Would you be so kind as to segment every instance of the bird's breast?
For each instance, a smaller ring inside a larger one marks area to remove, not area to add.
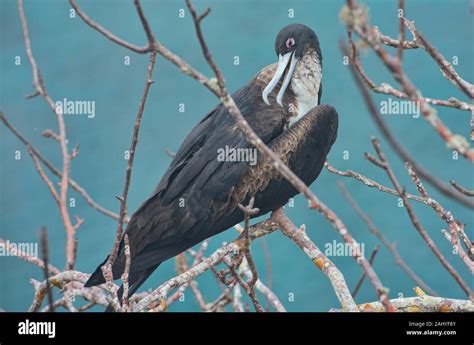
[[[298,63],[291,81],[291,85],[294,95],[294,101],[295,103],[293,111],[293,115],[289,122],[290,127],[319,103],[318,95],[322,78],[322,71],[321,64],[317,55],[315,52],[303,55]]]

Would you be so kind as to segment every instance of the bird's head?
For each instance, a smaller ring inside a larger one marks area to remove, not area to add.
[[[311,53],[315,53],[319,64],[322,60],[318,37],[313,30],[302,24],[292,24],[283,28],[278,34],[275,43],[275,52],[279,59],[276,71],[273,77],[262,93],[263,100],[269,105],[268,96],[276,86],[288,67],[287,73],[277,96],[277,103],[282,105],[283,96],[290,82],[296,67],[298,63],[305,54]]]

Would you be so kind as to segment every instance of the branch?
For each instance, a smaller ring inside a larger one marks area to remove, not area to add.
[[[344,311],[357,311],[357,307],[353,298],[348,288],[343,275],[330,259],[328,259],[318,247],[310,240],[305,231],[304,227],[298,229],[289,219],[285,214],[282,209],[278,209],[272,213],[272,219],[279,224],[284,235],[286,236],[298,245],[312,261],[316,266],[320,270],[328,277],[339,301]]]
[[[11,132],[25,145],[27,149],[31,151],[38,160],[42,163],[55,175],[62,179],[62,172],[51,164],[24,136],[12,125],[4,114],[4,113],[0,111],[0,119]],[[119,215],[107,209],[96,202],[92,198],[88,193],[85,188],[80,185],[74,180],[69,176],[68,182],[72,189],[79,193],[90,206],[95,209],[99,212],[109,217],[117,220],[119,219]],[[125,221],[128,222],[129,218],[126,217]]]
[[[261,293],[265,296],[270,305],[274,307],[277,312],[286,312],[286,309],[275,293],[258,278],[255,283],[255,288]],[[245,258],[241,264],[239,268],[246,277],[247,275],[247,279],[251,279],[253,276],[253,274],[249,267],[248,263]]]
[[[68,211],[67,200],[67,193],[69,176],[70,156],[68,152],[67,143],[66,130],[63,116],[48,93],[44,85],[40,70],[33,55],[29,35],[26,18],[24,13],[23,0],[18,0],[18,7],[23,33],[26,53],[32,67],[33,73],[33,85],[36,90],[35,94],[41,95],[56,115],[59,129],[58,137],[62,154],[63,168],[63,172],[61,180],[59,198],[59,207],[66,231],[67,238],[66,243],[66,268],[69,270],[74,268],[74,247],[75,237],[74,227],[71,222]]]
[[[238,207],[244,212],[244,229],[241,237],[243,237],[245,241],[245,246],[242,251],[244,255],[251,272],[250,279],[245,285],[241,284],[244,289],[249,295],[255,306],[257,311],[261,312],[265,311],[258,302],[255,292],[254,287],[256,283],[259,278],[255,263],[251,255],[250,248],[249,227],[249,223],[250,217],[258,214],[259,210],[258,208],[254,208],[254,202],[255,200],[253,196],[250,200],[248,205],[244,207],[244,206],[238,203]],[[236,273],[236,279],[239,279],[239,275]]]
[[[375,225],[370,217],[360,208],[352,197],[347,189],[341,181],[338,186],[344,196],[350,205],[358,215],[359,217],[363,219],[367,226],[369,230],[384,246],[392,255],[395,259],[395,261],[410,278],[414,281],[417,286],[419,286],[433,296],[438,296],[437,293],[428,286],[408,265],[401,256],[396,248],[396,243],[391,244],[389,241]]]
[[[152,292],[142,299],[133,307],[133,311],[141,311],[154,302],[158,302],[159,306],[153,310],[155,311],[163,311],[168,307],[166,303],[166,298],[169,292],[174,289],[187,284],[196,277],[209,270],[214,266],[220,263],[228,255],[238,255],[245,246],[245,242],[241,237],[236,240],[218,249],[207,258],[203,259],[198,263],[185,272],[165,282]],[[279,228],[277,224],[271,220],[267,220],[250,227],[250,232],[249,237],[251,241],[263,236],[265,236],[273,232]]]
[[[451,275],[460,286],[469,298],[474,298],[474,295],[467,284],[464,281],[459,274],[446,259],[419,221],[405,194],[404,190],[400,185],[385,156],[381,149],[380,144],[376,138],[372,138],[372,143],[377,154],[379,160],[366,153],[367,159],[383,169],[398,192],[403,201],[405,208],[412,223],[424,240],[443,266]]]
[[[352,293],[351,293],[354,299],[355,298],[361,287],[366,277],[365,271],[361,276],[356,284]],[[369,263],[373,266],[373,263],[378,252],[380,248],[380,246],[378,245],[376,245],[373,250],[369,259]]]
[[[325,166],[329,172],[342,176],[347,177],[351,177],[363,183],[364,185],[378,189],[380,191],[390,194],[398,196],[397,190],[392,189],[381,184],[365,176],[351,170],[341,171],[333,167],[330,163],[326,161]],[[407,198],[416,201],[428,204],[428,200],[422,197],[417,196],[412,194],[407,194]]]
[[[385,82],[378,85],[370,79],[362,66],[359,53],[352,39],[352,32],[350,29],[348,32],[349,41],[352,52],[351,60],[353,65],[364,81],[367,86],[372,90],[377,93],[391,95],[403,99],[409,99],[408,95]],[[463,102],[453,97],[451,97],[447,100],[436,99],[427,97],[423,97],[425,102],[435,105],[454,108],[461,110],[472,112],[474,110],[474,106],[466,102]],[[375,38],[376,36],[376,26],[373,27]],[[394,40],[395,42],[399,41]]]
[[[409,161],[416,169],[422,178],[424,179],[439,191],[448,197],[474,210],[474,202],[458,193],[449,186],[445,184],[437,178],[432,175],[428,171],[415,161],[408,151],[402,146],[388,127],[382,117],[379,113],[371,96],[361,79],[358,72],[353,57],[349,65],[351,73],[356,84],[362,94],[370,115],[382,133],[399,157],[404,161]],[[348,48],[341,44],[342,51],[348,56],[352,56],[349,52]]]
[[[37,312],[41,306],[42,302],[48,291],[48,287],[51,285],[58,287],[62,289],[69,283],[73,281],[77,281],[85,283],[90,275],[75,271],[65,271],[55,275],[51,277],[39,284],[35,288],[35,296],[33,301],[28,311],[31,312]]]
[[[472,301],[429,296],[426,295],[422,297],[415,297],[391,299],[390,302],[394,307],[397,312],[474,312],[474,305]],[[366,303],[358,305],[359,311],[370,312],[381,312],[385,310],[379,301],[376,302]],[[330,311],[340,311],[334,309]]]
[[[459,152],[464,157],[470,161],[474,161],[474,149],[472,149],[466,139],[459,135],[454,135],[450,130],[439,118],[435,109],[429,106],[425,101],[420,92],[409,79],[402,67],[399,60],[388,54],[376,40],[369,25],[364,11],[352,0],[349,7],[351,20],[345,20],[349,30],[355,30],[360,37],[370,46],[392,74],[393,76],[402,87],[403,90],[411,100],[419,102],[422,115],[446,143],[449,147]]]
[[[403,18],[405,24],[412,34],[415,42],[428,53],[439,66],[442,72],[443,76],[447,79],[457,87],[463,92],[472,100],[474,97],[474,87],[472,84],[461,78],[454,68],[447,60],[434,46],[430,44],[416,28],[413,22]]]
[[[236,263],[228,257],[224,257],[224,261],[228,267],[234,279],[231,284],[235,281],[242,287],[249,297],[253,303],[254,307],[257,312],[263,312],[265,311],[263,307],[259,301],[255,292],[254,287],[250,282],[245,282],[240,275],[236,268],[240,265],[240,263]],[[253,274],[250,276],[253,281],[254,277]],[[245,255],[242,258],[242,262],[244,261]],[[246,244],[243,245],[246,247]]]
[[[451,212],[447,210],[438,202],[432,198],[430,196],[418,177],[410,163],[406,163],[405,166],[413,182],[422,196],[428,199],[431,207],[440,218],[446,222],[451,231],[450,242],[453,246],[454,252],[458,254],[471,273],[474,274],[474,263],[468,256],[459,242],[459,235],[464,233],[464,227],[460,221],[456,220]],[[470,250],[472,255],[472,246],[470,242],[467,242]]]
[[[47,231],[45,227],[42,227],[40,233],[40,239],[42,251],[42,255],[44,264],[43,266],[44,278],[46,282],[46,288],[48,297],[49,309],[50,312],[54,312],[55,310],[54,306],[52,290],[48,280],[49,278],[49,270],[47,269],[48,265],[49,257],[49,251],[48,246]]]
[[[453,180],[450,181],[450,182],[453,187],[461,193],[468,196],[473,197],[474,195],[474,190],[468,190],[464,188],[457,183]]]
[[[94,21],[89,17],[88,17],[86,13],[82,11],[78,5],[77,6],[76,0],[68,0],[71,6],[77,13],[85,23],[103,35],[110,40],[119,45],[133,51],[137,53],[143,54],[147,53],[151,51],[151,47],[149,46],[140,47],[126,41],[116,36],[106,29],[99,24]]]
[[[107,270],[112,270],[112,266],[115,261],[118,254],[118,251],[123,232],[123,226],[127,210],[126,209],[127,198],[131,179],[132,171],[136,148],[137,145],[141,122],[146,102],[150,87],[153,82],[152,75],[156,59],[156,55],[153,51],[150,55],[145,84],[144,89],[137,113],[133,131],[132,140],[129,151],[129,157],[127,164],[123,189],[121,197],[119,198],[120,202],[120,211],[115,241],[110,255],[107,261],[104,265],[103,268]],[[113,275],[107,275],[112,277]]]
[[[123,291],[121,303],[122,305],[122,311],[128,311],[129,309],[128,290],[129,292],[129,278],[131,259],[129,239],[127,234],[125,234],[124,237],[124,254],[126,258],[126,261],[124,271],[122,274],[121,278],[123,286]]]

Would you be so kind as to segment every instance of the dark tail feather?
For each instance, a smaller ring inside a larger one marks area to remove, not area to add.
[[[129,297],[135,293],[136,291],[145,281],[155,270],[159,265],[159,264],[156,265],[143,271],[137,272],[131,272],[129,278],[129,288],[128,297]],[[122,285],[117,292],[118,298],[120,302],[123,294],[123,285]],[[110,305],[106,308],[105,312],[112,312],[114,311],[111,305]]]
[[[105,278],[103,277],[103,273],[101,269],[101,268],[107,261],[109,257],[108,255],[107,257],[96,269],[91,275],[87,282],[84,285],[84,287],[90,287],[98,285],[105,283]]]

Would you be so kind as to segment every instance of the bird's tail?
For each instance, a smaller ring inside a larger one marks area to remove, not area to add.
[[[131,267],[129,275],[129,286],[128,297],[130,297],[144,282],[154,271],[159,265],[158,264],[144,270],[137,271],[133,270],[133,264]],[[98,285],[105,283],[105,279],[101,267],[108,261],[108,256],[97,268],[85,284],[84,287],[90,287]],[[121,265],[119,261],[116,261],[113,266],[113,279],[119,279],[124,270],[123,265]],[[118,298],[120,302],[123,294],[123,284],[117,292]],[[113,308],[109,305],[105,311],[108,312],[112,312]]]
[[[135,272],[131,272],[129,276],[129,285],[128,298],[136,292],[136,291],[154,271],[160,264],[150,268],[143,271]],[[120,302],[123,295],[123,284],[116,293]],[[105,311],[106,312],[114,312],[113,307],[109,304]]]
[[[90,287],[98,285],[105,283],[105,279],[101,268],[106,263],[109,258],[110,255],[106,257],[106,258],[96,269],[91,275],[88,280],[84,285],[84,287]],[[115,275],[115,272],[114,275],[114,279],[117,279]],[[116,266],[115,263],[114,266]]]

